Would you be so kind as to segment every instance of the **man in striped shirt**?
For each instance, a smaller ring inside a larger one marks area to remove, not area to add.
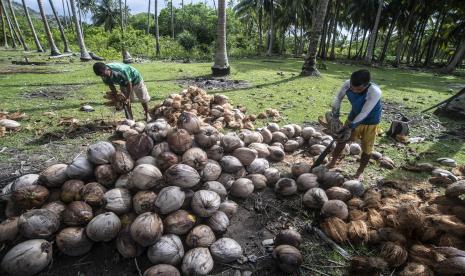
[[[349,141],[361,139],[362,156],[361,154],[360,165],[354,177],[362,180],[362,175],[364,170],[368,164],[373,150],[378,128],[381,118],[382,109],[381,100],[381,90],[377,85],[371,82],[370,72],[367,70],[359,70],[352,73],[350,80],[345,81],[335,98],[332,107],[332,116],[334,120],[339,120],[341,102],[346,95],[352,107],[344,127],[351,129],[351,135]],[[345,148],[347,141],[337,143],[330,162],[327,168],[333,168],[340,156],[342,151]]]

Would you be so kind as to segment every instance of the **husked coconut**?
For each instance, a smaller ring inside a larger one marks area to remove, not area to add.
[[[27,174],[17,178],[16,180],[12,182],[10,187],[10,191],[5,190],[5,192],[3,194],[11,193],[16,191],[24,187],[36,185],[38,184],[39,175],[37,174]]]
[[[270,130],[266,128],[262,128],[260,131],[260,135],[261,134],[263,139],[263,143],[267,144],[271,143],[272,139],[272,134]]]
[[[248,147],[257,151],[258,155],[258,158],[267,158],[270,154],[270,152],[267,145],[263,143],[253,143],[248,146]]]
[[[275,168],[266,168],[263,174],[266,178],[267,180],[267,184],[273,186],[281,177],[279,170]]]
[[[80,201],[74,201],[67,205],[65,209],[62,213],[62,220],[65,225],[72,226],[85,226],[91,221],[94,216],[92,209],[87,203]]]
[[[200,182],[200,176],[198,172],[193,168],[187,165],[183,164],[176,164],[167,169],[164,174],[165,179],[168,184],[174,186],[178,186],[182,188],[192,188]]]
[[[94,170],[93,164],[84,156],[80,156],[76,158],[67,166],[66,171],[68,178],[73,179],[82,179],[84,180],[89,178],[92,177]]]
[[[157,211],[161,214],[168,214],[177,210],[181,208],[183,204],[185,198],[185,194],[179,187],[175,186],[169,186],[164,188],[159,192],[155,201],[155,207]]]
[[[156,121],[148,123],[145,128],[145,130],[150,137],[156,142],[162,142],[167,136],[171,129],[171,127],[165,119],[157,119]]]
[[[150,212],[154,211],[155,203],[157,196],[155,192],[151,191],[140,191],[136,193],[132,199],[133,208],[134,210],[137,214],[141,214],[146,212]]]
[[[247,172],[251,173],[252,174],[263,174],[266,169],[269,168],[269,162],[265,159],[261,158],[257,158],[248,166],[247,167]]]
[[[93,163],[97,165],[110,163],[113,155],[114,155],[116,150],[115,150],[114,146],[110,143],[105,141],[101,141],[96,143],[89,146],[87,153],[87,159]]]
[[[81,189],[81,195],[82,201],[83,201],[94,207],[98,207],[102,205],[104,202],[104,195],[106,192],[106,188],[100,184],[96,182],[92,182],[87,184]]]
[[[43,206],[42,208],[45,209],[49,210],[53,212],[59,216],[60,220],[62,219],[62,214],[65,209],[66,209],[66,205],[63,202],[59,201],[52,201]]]
[[[295,134],[295,130],[293,126],[294,125],[283,125],[285,126],[281,127],[279,131],[285,134],[289,139],[293,138]]]
[[[221,145],[226,153],[228,153],[232,152],[236,149],[242,147],[244,143],[242,141],[236,134],[229,134],[229,133],[221,137],[220,141],[221,143]]]
[[[212,216],[208,218],[208,222],[207,223],[210,228],[214,231],[218,233],[225,233],[230,223],[228,216],[223,212],[221,211],[216,211]]]
[[[39,176],[37,183],[48,187],[61,187],[62,184],[67,180],[67,176],[66,171],[68,165],[64,164],[56,164],[49,167],[40,173]]]
[[[86,227],[86,233],[88,237],[92,240],[96,242],[104,241],[107,242],[111,240],[117,236],[121,228],[121,222],[119,218],[112,212],[108,212],[95,216],[89,223]]]
[[[123,137],[123,135],[125,132],[130,130],[131,128],[130,126],[126,125],[118,125],[115,130],[115,132],[118,136]]]
[[[221,198],[216,192],[204,190],[200,190],[195,192],[191,203],[194,213],[201,217],[208,217],[218,210],[221,202]]]
[[[293,164],[292,165],[291,170],[292,174],[294,177],[298,177],[303,174],[311,172],[310,171],[310,165],[306,162],[298,162]]]
[[[32,239],[20,243],[11,248],[2,259],[1,266],[2,270],[11,275],[35,275],[47,267],[52,260],[53,253],[52,248],[53,247],[51,243],[43,239]]]
[[[119,150],[117,150],[114,155],[111,163],[114,171],[119,174],[124,174],[130,172],[134,167],[134,161],[129,153],[125,151]]]
[[[285,157],[285,153],[283,149],[279,147],[275,146],[271,146],[267,149],[269,150],[269,155],[268,157],[271,161],[278,162],[282,161]]]
[[[211,126],[205,126],[200,128],[199,133],[197,133],[194,137],[196,143],[201,147],[205,149],[209,148],[215,145],[219,142],[220,138],[220,137],[219,133],[217,129]]]
[[[326,146],[319,144],[315,144],[310,147],[310,151],[309,151],[311,155],[316,156],[321,155],[326,148]]]
[[[201,124],[201,120],[194,114],[189,112],[183,111],[179,117],[178,120],[177,125],[179,128],[187,130],[190,134],[197,134],[200,130]]]
[[[25,186],[14,191],[11,196],[11,201],[14,202],[15,206],[24,210],[28,210],[34,208],[39,208],[45,203],[49,196],[49,190],[41,185],[33,185],[31,186]]]
[[[223,201],[226,197],[227,197],[228,193],[224,185],[217,181],[208,181],[203,184],[202,189],[207,190],[213,191],[217,193]]]
[[[312,127],[304,127],[302,130],[302,134],[301,132],[302,137],[306,140],[310,139],[313,135],[315,133],[316,133],[315,129]]]
[[[196,222],[196,217],[192,214],[184,210],[177,210],[166,217],[164,221],[164,229],[165,233],[169,233],[179,235],[183,235],[189,232],[194,226]]]
[[[273,142],[271,145],[271,146],[279,148],[282,150],[284,150],[284,145],[282,143],[278,142]]]
[[[228,217],[230,219],[237,213],[238,205],[238,204],[231,200],[228,200],[224,201],[220,204],[219,211],[221,211],[225,213]]]
[[[217,180],[220,176],[222,171],[222,169],[220,165],[217,161],[210,159],[208,159],[206,164],[200,174],[203,181],[213,181]]]
[[[263,138],[260,132],[247,130],[242,130],[242,131],[239,135],[239,136],[243,141],[245,145],[248,145],[252,143],[261,143],[263,142]]]
[[[2,188],[0,190],[0,201],[7,201],[11,199],[12,189],[13,182],[10,182],[10,183],[6,185]]]
[[[224,172],[231,173],[235,173],[242,169],[243,167],[242,163],[239,160],[239,159],[233,156],[229,155],[226,155],[228,156],[224,156],[220,161],[220,164],[223,169]]]
[[[272,143],[277,142],[283,144],[285,144],[288,140],[288,139],[287,135],[282,132],[278,131],[272,133]]]
[[[27,238],[32,239],[42,238],[47,239],[57,231],[60,225],[59,216],[53,212],[49,210],[43,209],[34,209],[28,211],[20,216],[18,220],[18,230],[21,235]]]
[[[178,154],[182,154],[183,153],[187,150],[192,147],[193,140],[191,136],[187,130],[183,129],[177,129],[168,134],[167,141],[169,146],[172,151]]]
[[[230,190],[230,194],[233,196],[241,198],[246,198],[252,194],[254,189],[254,187],[253,183],[250,179],[244,178],[238,178],[232,185]]]
[[[144,247],[150,246],[160,239],[162,235],[163,231],[163,225],[162,221],[159,216],[155,213],[151,212],[145,212],[147,213],[140,214],[134,221],[131,225],[130,228],[131,237],[139,244]]]
[[[361,154],[362,150],[360,145],[356,143],[352,143],[351,145],[350,143],[349,150],[351,155],[357,155]]]
[[[220,161],[221,159],[224,155],[224,149],[222,146],[218,145],[213,145],[213,146],[209,148],[206,152],[207,152],[207,156],[208,158],[216,161]]]
[[[235,175],[226,173],[222,173],[218,179],[216,180],[219,182],[227,189],[225,190],[230,190],[230,189],[232,185],[236,179]]]
[[[294,140],[298,143],[299,147],[303,147],[304,146],[306,141],[305,140],[303,137],[299,136],[297,137],[295,137]]]
[[[142,246],[141,246],[136,242],[134,240],[131,236],[130,232],[129,227],[124,227],[119,233],[116,239],[116,247],[118,251],[122,256],[124,258],[133,258],[137,257],[141,255],[144,249]]]
[[[325,173],[324,174],[321,178],[318,179],[324,189],[327,189],[336,186],[342,186],[345,180],[343,175],[341,173],[334,171],[329,171]]]
[[[18,129],[21,125],[20,123],[14,120],[8,119],[1,119],[0,121],[0,125],[1,127],[5,127],[6,129],[11,130]]]
[[[278,124],[274,123],[268,123],[267,125],[267,129],[271,132],[273,133],[280,130],[280,128]]]
[[[97,182],[108,188],[109,187],[113,186],[118,177],[118,176],[111,165],[109,164],[103,164],[105,165],[101,165],[97,166],[94,173],[96,177]]]
[[[332,187],[328,189],[327,188],[326,192],[328,199],[332,200],[335,199],[340,200],[344,202],[348,201],[352,196],[349,190],[339,187]]]
[[[299,248],[302,241],[302,237],[301,237],[300,233],[293,229],[286,229],[284,230],[283,230],[276,236],[274,240],[274,244],[275,246],[284,245],[290,245],[296,248]]]
[[[186,238],[186,243],[189,248],[202,247],[210,247],[216,240],[215,235],[211,228],[209,226],[200,224],[194,227],[189,233]]]
[[[300,146],[299,142],[298,142],[295,140],[289,140],[285,143],[284,144],[284,150],[287,152],[293,152],[297,150]]]
[[[171,265],[163,264],[158,264],[160,265],[156,265],[149,268],[144,272],[143,276],[181,276],[181,275],[177,268]]]
[[[158,155],[158,157],[156,159],[155,166],[159,168],[161,171],[165,171],[166,170],[170,167],[179,163],[181,159],[179,156],[174,153],[170,151],[166,151]]]
[[[69,203],[73,201],[79,201],[81,198],[80,190],[83,188],[85,184],[83,181],[79,180],[67,180],[63,185],[61,189],[60,199],[65,203]]]
[[[230,238],[221,238],[216,241],[210,246],[210,250],[212,255],[214,259],[224,263],[228,263],[233,262],[237,260],[242,257],[242,247],[234,240]]]
[[[164,152],[171,151],[169,144],[166,142],[162,142],[157,144],[156,144],[153,148],[151,152],[151,156],[154,156],[152,157],[157,158],[160,154]]]
[[[128,139],[130,137],[138,135],[140,133],[137,130],[133,129],[129,129],[129,130],[124,132],[122,136],[123,136],[124,139]]]
[[[146,124],[145,126],[145,122],[138,121],[140,122],[136,122],[132,127],[132,128],[140,133],[141,133],[145,130]]]
[[[156,166],[156,158],[152,156],[144,156],[144,157],[137,159],[134,165],[135,166],[143,164],[149,164],[155,166]]]
[[[208,160],[207,154],[202,149],[198,148],[192,148],[188,150],[183,154],[182,159],[183,164],[189,165],[190,166],[199,171],[201,171],[205,166]]]
[[[321,212],[325,217],[337,217],[343,220],[347,219],[348,215],[348,210],[347,206],[343,201],[339,200],[328,200],[328,201],[324,203]]]
[[[360,181],[356,180],[347,180],[349,181],[345,181],[342,185],[342,187],[350,191],[351,194],[355,196],[363,196],[365,189],[363,185]]]
[[[58,248],[63,254],[70,256],[79,256],[83,255],[87,253],[91,250],[93,244],[91,240],[87,237],[86,233],[85,228],[81,227],[69,227],[65,228],[58,233],[55,240]]]
[[[144,133],[136,135],[132,136],[131,136],[126,139],[126,147],[131,156],[135,159],[138,159],[145,156],[149,155],[152,150],[154,146],[154,144],[153,140],[149,136]]]
[[[245,166],[247,166],[251,164],[258,156],[258,152],[255,150],[250,148],[242,147],[234,150],[233,155],[235,157]]]
[[[8,218],[0,222],[0,242],[3,243],[10,242],[15,240],[18,234],[18,217],[14,217],[12,218]]]
[[[279,245],[274,249],[273,253],[273,257],[277,262],[278,265],[281,270],[287,273],[292,273],[299,269],[300,266],[303,262],[303,258],[299,250],[293,246],[287,245]]]
[[[267,179],[264,175],[260,174],[250,174],[246,177],[251,180],[254,186],[254,191],[256,191],[263,190],[267,185]]]
[[[115,188],[108,191],[104,194],[105,205],[104,208],[109,211],[111,211],[119,215],[130,212],[132,207],[132,201],[131,194],[128,189],[120,188]]]
[[[310,189],[318,187],[317,177],[315,174],[309,173],[304,173],[299,176],[298,177],[296,182],[298,190],[299,191],[304,192]]]
[[[129,183],[130,187],[134,187],[141,190],[147,190],[157,186],[162,179],[162,174],[158,168],[154,166],[147,164],[142,164],[135,167],[131,173],[130,171],[130,176]]]
[[[168,234],[161,237],[156,243],[152,245],[148,248],[147,255],[151,263],[156,264],[164,264],[177,265],[181,262],[184,255],[184,248],[181,241],[179,237],[173,234]]]
[[[208,275],[213,268],[214,264],[212,257],[208,248],[195,248],[188,251],[185,255],[183,259],[182,266],[182,271],[184,275]]]
[[[275,185],[275,189],[274,187],[275,192],[283,196],[289,196],[294,194],[297,193],[297,187],[296,183],[293,179],[287,178],[281,178]]]
[[[115,183],[115,188],[119,188],[132,189],[132,188],[130,180],[129,182],[130,176],[129,174],[124,174],[119,176]]]

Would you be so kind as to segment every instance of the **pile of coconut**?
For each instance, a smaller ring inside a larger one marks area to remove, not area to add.
[[[278,110],[270,108],[258,115],[245,115],[246,111],[245,107],[239,106],[236,108],[229,103],[228,97],[221,95],[210,95],[200,88],[191,86],[179,94],[172,94],[159,105],[155,106],[151,113],[154,118],[164,117],[171,125],[176,125],[178,120],[184,120],[181,114],[186,111],[198,116],[203,122],[210,125],[219,130],[224,128],[235,129],[255,129],[253,123],[257,119],[269,119],[275,122],[279,121],[281,117]]]

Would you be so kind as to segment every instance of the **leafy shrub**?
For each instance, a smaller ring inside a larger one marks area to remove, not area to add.
[[[191,52],[193,48],[194,48],[196,43],[196,39],[194,35],[187,31],[185,31],[178,35],[178,41],[181,46],[188,52]]]

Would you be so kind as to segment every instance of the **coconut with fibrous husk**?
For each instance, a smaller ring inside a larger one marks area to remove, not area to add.
[[[81,196],[80,192],[82,188],[83,188],[85,184],[83,181],[79,180],[67,180],[63,185],[61,189],[60,199],[65,203],[69,203],[73,201],[77,201],[81,200]]]
[[[222,146],[218,145],[213,145],[213,146],[206,150],[207,156],[208,158],[219,162],[224,155],[224,149]]]
[[[356,180],[348,180],[350,181],[345,181],[342,185],[342,187],[350,191],[351,194],[355,196],[363,196],[363,195],[365,191],[363,184],[360,181]]]
[[[114,146],[110,143],[105,141],[101,141],[94,144],[90,145],[87,151],[87,159],[93,163],[98,165],[110,163],[113,155],[114,155],[116,150],[115,150]]]
[[[429,266],[433,267],[434,266],[438,263],[446,259],[447,258],[443,255],[437,252],[431,248],[424,245],[419,244],[415,244],[410,247],[408,254],[410,259],[410,260],[419,263]]]
[[[145,249],[141,246],[136,242],[135,242],[130,233],[129,226],[126,226],[120,231],[116,239],[116,247],[118,251],[122,256],[124,258],[134,258],[140,256],[144,250]]]
[[[250,179],[244,178],[239,178],[233,183],[230,190],[230,194],[233,196],[241,198],[246,198],[252,194],[254,189],[254,187],[253,183]]]
[[[197,220],[195,216],[187,211],[183,210],[178,210],[168,215],[164,220],[164,229],[165,233],[169,233],[179,235],[183,235],[189,232],[195,224]]]
[[[104,208],[109,211],[111,211],[118,215],[130,212],[132,205],[132,201],[131,194],[128,189],[120,188],[115,188],[108,191],[104,194],[104,198],[105,202]]]
[[[217,211],[208,219],[207,223],[214,232],[219,233],[225,233],[230,223],[230,221],[228,217],[225,213],[221,211]]]
[[[243,165],[238,158],[235,157],[230,155],[226,155],[220,160],[220,164],[223,169],[224,172],[231,173],[235,173],[242,169],[243,167]]]
[[[237,213],[238,205],[237,203],[231,200],[226,200],[220,204],[219,211],[221,211],[225,213],[228,217],[230,219]]]
[[[181,239],[176,235],[172,234],[168,234],[162,236],[157,242],[149,247],[147,253],[148,258],[152,264],[159,264],[163,263],[164,264],[177,265],[181,262],[184,255],[184,248]]]
[[[433,226],[440,230],[444,231],[450,234],[458,235],[459,236],[463,235],[463,234],[465,230],[465,225],[461,220],[454,216],[448,215],[434,215],[427,218],[430,220]]]
[[[352,221],[358,220],[362,220],[366,221],[367,219],[367,213],[361,210],[355,209],[350,210],[350,206],[349,208],[349,220]]]
[[[92,219],[94,215],[91,207],[86,203],[82,201],[74,201],[67,205],[65,209],[62,213],[62,220],[65,225],[72,226],[84,226],[88,224]]]
[[[450,198],[456,198],[464,194],[465,194],[465,180],[461,180],[451,184],[446,188],[445,195]]]
[[[380,212],[379,212],[375,209],[368,209],[367,214],[367,220],[369,224],[372,228],[377,229],[384,227],[385,224],[384,221],[383,217]]]
[[[109,164],[103,164],[105,165],[101,165],[97,166],[94,173],[96,177],[97,182],[108,188],[113,186],[118,177],[117,173],[113,170],[113,167]]]
[[[42,238],[47,239],[57,231],[60,225],[59,216],[53,212],[49,210],[45,209],[34,209],[28,211],[20,216],[18,220],[18,230],[21,235],[27,238],[31,239]]]
[[[134,187],[141,190],[147,190],[157,186],[162,179],[162,174],[158,168],[152,165],[146,164],[142,164],[135,167],[134,169],[130,174],[130,186]]]
[[[250,174],[246,177],[251,180],[254,186],[254,191],[256,191],[263,190],[267,185],[267,179],[264,175],[260,174]]]
[[[165,179],[168,185],[177,186],[183,188],[192,188],[200,182],[200,176],[198,172],[193,168],[187,165],[183,164],[176,164],[167,169],[164,174]]]
[[[268,158],[272,161],[275,162],[279,162],[283,160],[286,154],[285,153],[283,149],[279,147],[275,146],[271,146],[267,149],[269,150],[269,154]]]
[[[113,156],[111,163],[114,171],[119,174],[124,174],[130,172],[134,167],[134,161],[131,156],[127,151],[121,150],[117,150]]]
[[[167,136],[171,129],[171,127],[165,119],[161,118],[159,119],[158,119],[153,122],[148,123],[145,128],[145,132],[156,142],[162,142]]]
[[[274,168],[267,168],[263,173],[267,180],[267,184],[273,186],[281,177],[281,175],[278,169]]]
[[[203,184],[202,189],[216,192],[220,197],[223,200],[227,197],[228,193],[224,185],[217,181],[208,181]]]
[[[242,247],[236,241],[230,238],[221,238],[214,242],[210,247],[210,251],[214,259],[219,261],[223,263],[228,263],[233,262],[237,260],[242,257],[242,252],[243,254]]]
[[[155,201],[155,209],[161,214],[168,214],[177,210],[181,208],[183,204],[185,198],[185,194],[179,187],[175,186],[169,186],[164,188],[159,192]]]
[[[179,163],[181,159],[179,156],[174,153],[170,151],[166,151],[158,155],[156,159],[155,165],[162,171],[164,171],[170,167],[174,165]]]
[[[258,159],[258,152],[254,149],[243,147],[242,147],[234,150],[232,155],[238,159],[241,163],[242,165],[247,166],[251,164],[257,157]]]
[[[294,194],[297,193],[297,185],[295,181],[293,179],[289,178],[282,178],[275,184],[275,188],[274,189],[276,193],[281,195],[284,196],[289,196]]]
[[[181,275],[177,268],[171,265],[163,264],[158,264],[160,265],[156,265],[149,268],[144,272],[143,276],[181,276]]]
[[[18,234],[18,217],[11,217],[13,218],[8,218],[0,222],[0,243],[4,243],[14,241],[16,238]]]
[[[365,191],[363,198],[364,202],[364,207],[367,208],[379,208],[381,203],[381,195],[379,192],[372,189]]]
[[[368,227],[365,221],[359,220],[355,220],[348,223],[348,236],[351,241],[357,243],[362,243],[367,242],[369,238]]]
[[[273,252],[273,257],[277,262],[278,265],[281,270],[287,273],[292,273],[298,270],[300,266],[303,262],[303,258],[302,255],[298,249],[292,246],[288,245],[280,245],[275,248]]]
[[[427,266],[426,265],[412,262],[409,262],[399,274],[399,276],[434,276],[434,274],[432,270]]]
[[[309,208],[315,209],[319,209],[323,207],[323,206],[328,200],[328,198],[324,190],[320,188],[314,188],[310,189],[304,194],[303,199],[303,205]]]
[[[121,228],[121,222],[119,218],[112,212],[106,212],[96,216],[90,221],[86,227],[86,233],[88,237],[92,240],[96,242],[104,241],[107,242],[111,240],[117,236]]]
[[[153,148],[151,152],[151,157],[152,155],[155,159],[156,158],[162,153],[167,151],[171,151],[171,150],[168,143],[166,142],[163,142],[156,144]]]
[[[87,237],[85,228],[81,227],[69,227],[65,228],[58,233],[56,237],[56,244],[59,250],[64,254],[70,256],[79,256],[83,255],[87,253],[91,250],[93,242]]]
[[[200,128],[199,132],[194,136],[195,142],[201,147],[205,149],[209,148],[217,144],[218,143],[220,139],[220,135],[217,129],[211,126],[205,126]]]
[[[134,210],[137,214],[141,214],[146,212],[150,212],[154,211],[155,203],[157,196],[156,192],[150,191],[140,191],[136,193],[132,199],[132,205]]]
[[[400,206],[397,210],[397,215],[400,229],[417,229],[421,228],[425,220],[425,215],[421,212],[416,203],[405,203]]]
[[[258,155],[258,158],[267,158],[270,154],[270,152],[267,145],[263,143],[253,143],[248,146],[248,147],[257,151]]]
[[[328,199],[332,200],[333,199],[337,199],[345,202],[349,200],[352,196],[349,190],[339,187],[332,187],[328,189],[327,188],[326,192]]]
[[[382,247],[380,253],[380,257],[382,257],[389,265],[394,267],[398,267],[402,265],[406,262],[408,257],[408,253],[407,250],[403,247],[395,243],[391,242],[385,242]]]
[[[38,178],[37,183],[48,187],[61,187],[61,186],[66,180],[68,176],[67,177],[66,170],[68,165],[64,164],[56,164],[49,167],[40,173]]]
[[[52,244],[44,239],[32,239],[19,243],[9,250],[3,258],[1,264],[2,270],[11,275],[35,275],[48,266],[52,260]]]
[[[404,245],[407,243],[407,238],[398,230],[394,228],[386,227],[378,229],[378,232],[380,240],[393,242],[397,244]]]
[[[208,248],[195,248],[188,251],[185,255],[183,259],[182,266],[182,271],[184,275],[208,275],[213,268],[214,262],[212,257]]]
[[[83,201],[94,207],[96,207],[101,206],[104,202],[104,195],[106,192],[106,188],[100,184],[96,182],[92,182],[87,184],[81,189],[81,195],[82,201]]]
[[[296,248],[299,248],[302,241],[302,238],[300,234],[296,230],[292,229],[287,229],[280,231],[274,240],[274,244],[275,246],[284,245],[290,245]]]
[[[337,186],[342,186],[342,185],[344,182],[344,177],[341,173],[334,171],[331,171],[324,173],[324,175],[320,178],[318,180],[323,188],[326,189]]]
[[[227,134],[222,136],[220,140],[221,144],[221,145],[226,153],[232,153],[234,150],[238,148],[243,147],[244,144],[242,140],[234,133],[229,133]]]
[[[349,210],[360,209],[364,206],[364,201],[357,197],[354,197],[348,201],[347,202],[347,203]]]
[[[339,218],[343,220],[347,219],[348,215],[348,211],[347,206],[343,201],[339,200],[328,200],[328,201],[324,203],[322,207],[321,212],[325,217],[332,217],[334,216]]]
[[[11,201],[14,202],[15,206],[24,210],[28,210],[34,208],[39,208],[45,203],[49,196],[49,190],[43,186],[39,185],[33,185],[31,186],[26,186],[18,189],[13,192],[11,196]]]
[[[193,113],[184,111],[181,114],[178,118],[177,124],[178,128],[184,129],[188,131],[191,134],[197,134],[200,130],[201,124],[201,120],[194,114]]]
[[[154,144],[153,140],[147,134],[143,133],[137,135],[131,136],[126,139],[126,146],[127,150],[131,156],[135,159],[138,159],[145,156],[149,155],[153,148]]]
[[[350,259],[350,275],[359,275],[376,276],[380,276],[383,271],[389,266],[382,258],[375,257],[355,256]]]
[[[220,165],[217,161],[210,159],[208,159],[206,164],[205,165],[205,166],[200,173],[201,177],[203,181],[213,181],[217,180],[220,176],[222,171],[222,169]]]
[[[341,243],[346,242],[348,238],[348,225],[342,220],[337,217],[332,217],[325,219],[320,225],[321,229],[331,238],[335,241]]]
[[[368,242],[371,244],[379,244],[381,241],[379,234],[377,230],[369,230],[368,235]]]
[[[168,134],[167,141],[171,150],[177,154],[181,154],[192,147],[193,140],[191,136],[187,130],[183,129],[177,129]]]
[[[205,166],[208,160],[208,158],[206,152],[199,148],[191,148],[184,153],[182,157],[182,163],[190,166],[199,171],[201,171]]]
[[[153,244],[158,241],[161,236],[163,232],[163,225],[162,221],[159,216],[155,213],[151,212],[145,212],[147,213],[140,214],[133,222],[130,227],[131,237],[139,244],[145,247]]]

